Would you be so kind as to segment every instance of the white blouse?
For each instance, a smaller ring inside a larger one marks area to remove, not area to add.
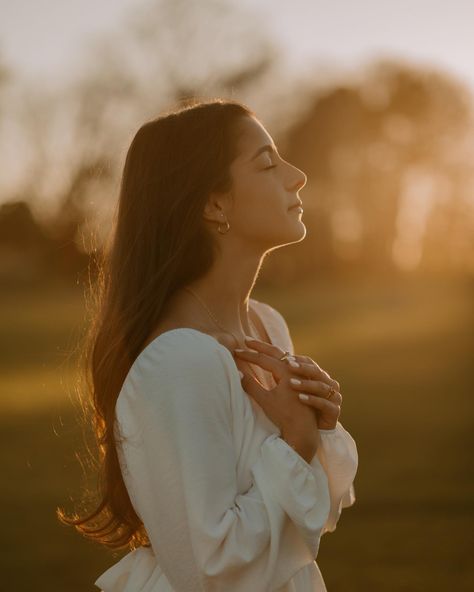
[[[316,561],[321,535],[335,530],[342,509],[353,504],[355,499],[353,481],[359,464],[356,443],[339,421],[333,430],[320,430],[320,446],[309,464],[280,437],[280,430],[243,389],[232,353],[212,336],[192,328],[177,328],[162,333],[144,348],[134,362],[124,382],[116,404],[115,434],[123,439],[117,446],[123,476],[133,507],[144,524],[151,546],[133,549],[94,582],[104,592],[325,592],[326,588]],[[284,317],[270,305],[251,299],[273,344],[294,353],[293,344]]]

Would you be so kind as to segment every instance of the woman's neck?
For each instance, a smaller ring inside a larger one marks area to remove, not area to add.
[[[192,318],[201,320],[209,326],[220,327],[231,333],[242,337],[252,332],[250,321],[252,313],[250,305],[250,295],[253,289],[263,258],[250,251],[248,245],[235,245],[229,244],[215,261],[211,269],[203,276],[194,281],[188,283],[185,287],[190,289],[194,294],[182,289],[178,290],[176,294],[176,304]]]

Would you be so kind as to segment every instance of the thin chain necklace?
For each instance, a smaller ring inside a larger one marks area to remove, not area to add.
[[[187,291],[193,295],[204,307],[216,325],[223,331],[233,336],[234,339],[238,347],[240,345],[239,341],[233,333],[222,326],[213,314],[202,299],[192,290],[188,287],[182,288]],[[255,334],[258,335],[258,331],[257,331],[255,326],[250,317],[249,318],[249,322],[252,329]],[[248,367],[255,378],[260,382],[259,377],[255,373],[248,362],[247,363]]]

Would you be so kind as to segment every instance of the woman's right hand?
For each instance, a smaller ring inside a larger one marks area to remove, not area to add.
[[[309,463],[317,451],[318,437],[317,417],[312,408],[300,402],[296,392],[289,383],[291,373],[281,377],[273,389],[267,390],[253,377],[245,373],[241,381],[244,391],[255,400],[267,416],[280,430],[282,438],[301,456]]]
[[[316,401],[314,406],[305,405],[300,400],[294,386],[289,383],[290,379],[295,376],[287,362],[278,359],[284,352],[275,346],[266,343],[267,355],[257,354],[255,351],[255,363],[271,372],[277,385],[272,389],[266,390],[257,380],[246,372],[241,381],[244,391],[256,401],[270,420],[279,428],[283,439],[289,444],[309,462],[316,452],[319,438],[317,419],[314,407],[328,405],[328,401],[322,397],[315,397]],[[245,356],[245,361],[252,363],[249,359],[252,355],[235,352],[236,357]]]

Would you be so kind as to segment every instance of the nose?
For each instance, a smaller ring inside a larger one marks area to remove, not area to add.
[[[305,173],[293,165],[290,165],[293,173],[289,179],[289,189],[293,191],[299,191],[305,186],[307,181],[307,177]]]

